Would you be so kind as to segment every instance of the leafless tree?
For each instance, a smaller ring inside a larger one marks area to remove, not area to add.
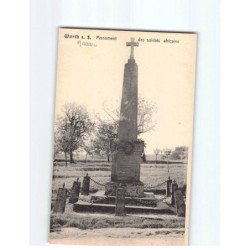
[[[104,121],[99,118],[99,123],[97,127],[96,136],[94,140],[93,140],[95,151],[96,153],[101,154],[105,154],[107,158],[107,161],[110,162],[114,146],[115,141],[117,138],[117,129],[118,125],[114,122],[106,121]]]
[[[120,113],[119,107],[114,109],[106,107],[108,106],[103,105],[103,109],[107,119],[103,119],[97,116],[98,123],[96,135],[94,142],[96,150],[99,154],[101,152],[106,155],[108,162],[110,161],[114,147],[116,139],[118,138],[118,128]],[[147,100],[139,97],[138,106],[138,134],[140,134],[148,132],[154,128],[156,123],[153,119],[153,117],[156,112],[156,107],[154,103]]]
[[[156,112],[156,107],[155,103],[152,102],[147,100],[144,98],[139,97],[138,106],[138,134],[140,134],[148,132],[154,129],[156,122],[154,119],[154,115]]]
[[[169,172],[169,159],[172,152],[172,150],[168,148],[164,148],[162,151],[162,159],[167,161],[167,162],[168,174]]]
[[[95,151],[94,142],[92,138],[89,138],[88,140],[84,142],[83,148],[85,152],[85,162],[87,162],[87,160],[88,156],[92,156],[93,159]]]
[[[178,146],[177,148],[176,146],[173,152],[173,158],[180,159],[188,159],[188,147],[186,146]]]
[[[157,148],[155,148],[153,152],[154,152],[155,156],[155,166],[157,164],[157,160],[158,156],[161,152],[161,150]]]
[[[64,154],[66,167],[67,167],[68,160],[67,158],[67,154],[69,151],[68,144],[68,140],[67,138],[68,134],[63,131],[60,131],[56,126],[54,134],[54,160],[57,154],[61,152],[65,153]]]
[[[69,153],[70,159],[70,163],[74,162],[73,156],[73,152],[80,147],[84,145],[84,141],[89,133],[93,130],[94,124],[90,119],[87,111],[84,106],[81,106],[74,103],[66,103],[63,108],[62,115],[58,116],[57,121],[56,119],[55,140],[56,144],[59,151],[63,151],[65,155],[65,159],[67,164],[67,153]]]
[[[138,123],[138,134],[142,134],[150,131],[154,129],[156,122],[154,115],[156,114],[157,110],[155,103],[151,101],[146,100],[145,98],[139,97],[138,102],[138,113],[137,117]],[[120,115],[120,108],[118,107],[114,109],[111,109],[104,105],[103,104],[103,109],[107,117],[106,121],[107,120],[114,123],[114,127],[115,125],[118,129],[118,126]]]

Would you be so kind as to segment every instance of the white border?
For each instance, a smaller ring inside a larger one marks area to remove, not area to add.
[[[194,143],[191,198],[190,234],[190,244],[219,244],[219,180],[218,151],[218,104],[219,75],[218,66],[218,4],[216,0],[206,1],[202,0],[189,2],[184,0],[173,1],[142,1],[117,1],[51,1],[31,1],[31,129],[31,235],[31,244],[42,244],[47,243],[50,199],[52,156],[52,136],[56,63],[57,27],[62,26],[121,28],[162,30],[171,31],[194,31],[199,33],[197,74],[195,110]]]

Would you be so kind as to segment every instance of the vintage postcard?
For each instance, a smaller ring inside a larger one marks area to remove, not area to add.
[[[190,193],[195,79],[197,34],[189,33],[119,30],[60,28],[58,36],[58,53],[56,95],[54,141],[54,152],[50,231],[50,243],[63,244],[107,245],[188,245]]]

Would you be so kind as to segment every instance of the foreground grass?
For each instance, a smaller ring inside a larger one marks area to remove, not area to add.
[[[110,179],[111,173],[111,169],[110,164],[106,163],[81,163],[72,164],[66,167],[61,162],[55,164],[53,171],[53,192],[52,199],[55,199],[56,193],[59,187],[61,187],[65,182],[65,186],[68,190],[72,187],[72,183],[77,179],[75,178],[81,178],[78,180],[82,181],[84,176],[88,173],[90,177],[99,182],[103,184],[107,183]],[[186,179],[187,169],[185,164],[173,164],[172,163],[168,173],[168,168],[166,164],[157,164],[157,166],[148,164],[141,164],[141,180],[146,186],[152,186],[162,182],[166,181],[170,174],[172,179],[175,179],[180,187],[187,183],[185,181]],[[104,187],[97,184],[91,181],[90,184],[90,190],[104,190]],[[159,188],[162,189],[167,188],[163,186]]]
[[[62,227],[74,227],[80,229],[87,229],[110,228],[184,228],[185,224],[184,218],[172,217],[165,219],[156,219],[135,217],[129,216],[119,217],[113,216],[115,217],[106,217],[106,218],[102,216],[94,215],[83,216],[69,213],[63,214],[51,214],[51,221],[50,228],[52,232],[61,228]]]

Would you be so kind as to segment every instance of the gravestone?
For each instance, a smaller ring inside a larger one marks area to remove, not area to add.
[[[57,196],[53,210],[54,213],[64,213],[65,211],[65,209],[67,197],[68,190],[66,189],[65,188],[65,184],[63,184],[63,188],[59,188],[57,194]]]
[[[125,215],[125,197],[126,187],[119,185],[116,191],[116,198],[115,215],[117,216],[121,216]]]
[[[82,184],[81,195],[89,195],[90,180],[90,177],[88,176],[88,172],[85,177],[84,175],[83,183]]]
[[[72,204],[77,202],[79,198],[79,196],[81,184],[79,181],[79,178],[77,178],[77,180],[73,182],[73,184],[70,194],[69,203],[71,203]]]
[[[181,217],[185,217],[185,208],[186,210],[185,201],[183,195],[181,191],[182,190],[177,189],[179,190],[175,190],[174,196],[175,198],[176,209],[177,215]]]
[[[174,197],[175,192],[178,188],[178,185],[175,180],[174,180],[172,184],[172,190],[171,205],[173,205],[174,207],[175,203],[175,195]]]
[[[166,196],[169,197],[171,196],[171,189],[172,181],[170,177],[170,175],[167,181],[167,187],[166,192]]]
[[[124,182],[126,185],[126,196],[135,197],[144,197],[144,187],[142,182],[140,182],[140,168],[141,156],[144,151],[144,142],[137,139],[138,131],[137,121],[138,103],[138,68],[134,58],[134,46],[140,45],[131,38],[131,42],[127,42],[127,46],[131,46],[131,50],[130,57],[125,65],[121,104],[118,131],[118,140],[116,144],[112,159],[111,181],[106,184],[105,193],[109,195],[115,195],[119,184]]]

